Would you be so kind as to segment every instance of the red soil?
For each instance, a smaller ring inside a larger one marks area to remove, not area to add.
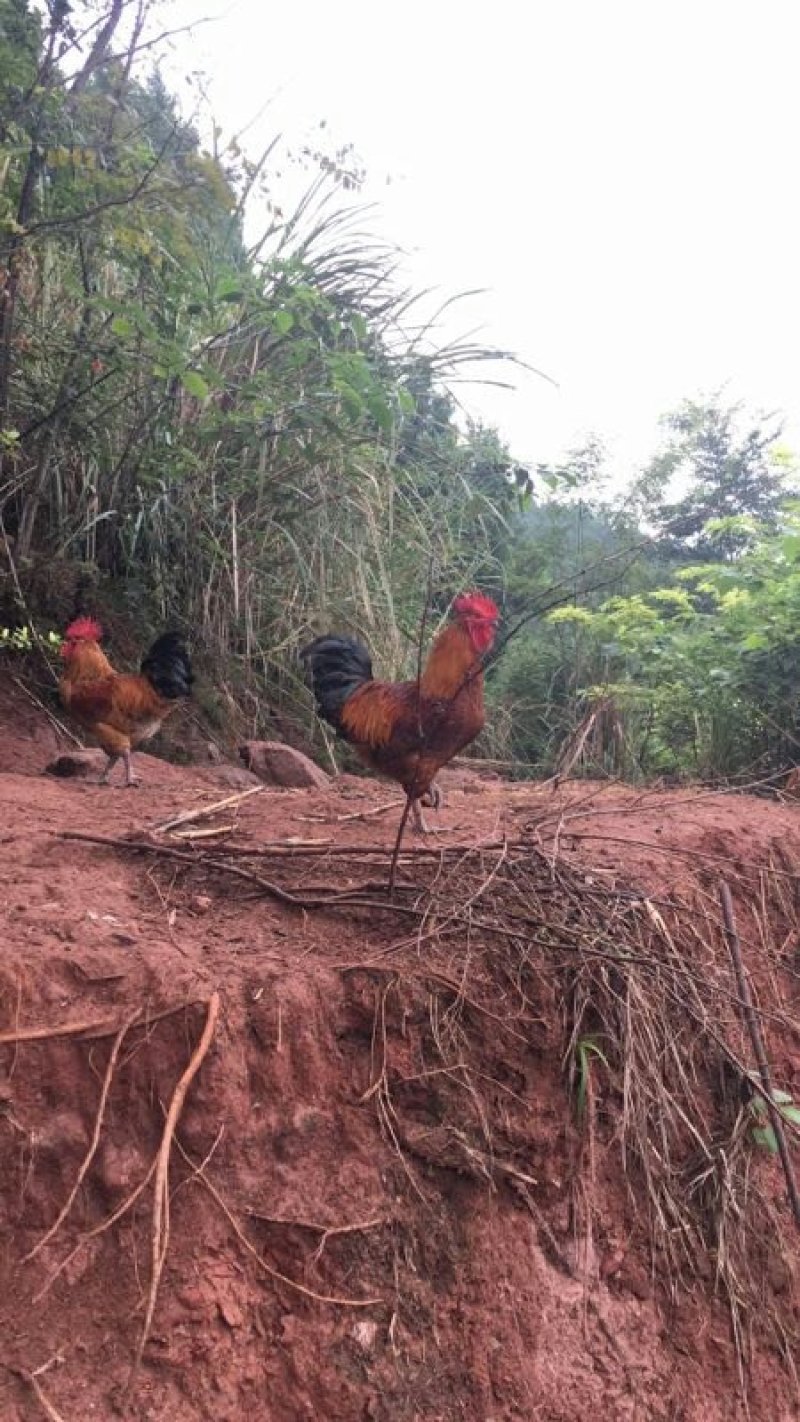
[[[48,1415],[42,1392],[65,1422],[124,1415],[153,1422],[325,1419],[329,1422],[558,1422],[587,1417],[714,1422],[745,1417],[728,1317],[712,1290],[668,1294],[646,1244],[611,1128],[599,1143],[593,1260],[583,1274],[570,1211],[582,1155],[562,1071],[562,1022],[543,1011],[536,1041],[519,1041],[485,1017],[471,1022],[471,1062],[482,1062],[494,1147],[517,1174],[473,1171],[440,1125],[443,1106],[427,1047],[432,991],[419,980],[388,996],[384,979],[349,968],[380,953],[391,968],[420,963],[414,945],[386,954],[405,928],[388,914],[299,912],[254,890],[121,851],[58,838],[65,828],[121,837],[231,793],[217,769],[136,757],[144,785],[128,791],[42,774],[58,743],[45,719],[7,687],[0,757],[0,1418],[27,1422]],[[599,882],[629,885],[660,897],[691,896],[713,916],[715,877],[780,858],[792,895],[788,854],[800,858],[800,809],[752,797],[627,790],[579,783],[554,792],[450,770],[441,778],[448,802],[436,818],[447,846],[523,834]],[[239,845],[299,840],[389,846],[400,813],[345,819],[396,797],[393,787],[345,775],[327,791],[263,791],[229,812]],[[190,1089],[179,1123],[170,1166],[169,1244],[150,1337],[131,1392],[122,1396],[142,1327],[151,1267],[151,1189],[116,1223],[90,1239],[54,1280],[51,1276],[86,1232],[108,1218],[145,1176],[161,1142],[169,1100],[200,1036],[209,996],[217,991],[222,1010],[209,1053]],[[800,1410],[786,1367],[754,1328],[748,1398],[753,1422],[789,1422]],[[91,1143],[113,1034],[137,1006],[143,1018],[123,1039],[98,1142],[70,1211],[46,1246],[24,1262],[66,1202]],[[377,1005],[384,1001],[383,1031],[391,1042],[395,1118],[379,1119]],[[342,871],[326,859],[282,867],[282,885],[342,884]],[[789,1274],[773,1280],[776,1295],[793,1288],[797,1241],[773,1161]],[[800,1057],[788,1044],[780,1061],[781,1084],[800,1091]],[[737,898],[746,943],[756,932],[747,907],[758,891],[751,879]],[[104,1035],[54,1035],[60,1027],[81,1022],[109,1022]],[[451,940],[447,972],[458,977],[468,944]],[[2,1045],[1,1035],[38,1026],[54,1034]],[[794,928],[788,901],[773,910]]]

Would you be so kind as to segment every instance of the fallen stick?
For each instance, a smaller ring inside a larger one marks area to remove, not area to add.
[[[378,844],[368,845],[360,844],[346,845],[317,841],[298,841],[293,843],[285,841],[267,841],[257,845],[221,845],[214,851],[235,856],[289,858],[296,857],[329,856],[359,858],[372,856],[386,858],[392,855],[394,848]],[[465,845],[448,845],[430,846],[408,845],[401,849],[398,862],[411,862],[416,859],[451,857],[462,857],[465,853],[480,852],[490,852],[508,849],[516,849],[530,855],[532,847],[528,841],[494,839]]]
[[[744,967],[730,888],[725,880],[721,878],[719,888],[726,941],[732,961],[742,1006],[742,1011],[751,1041],[763,1090],[763,1097],[775,1135],[781,1162],[786,1179],[788,1194],[796,1225],[800,1230],[800,1196],[786,1139],[783,1118],[772,1093],[771,1075],[764,1041],[752,996],[749,979]]]
[[[404,805],[405,801],[401,799],[396,799],[373,808],[334,817],[326,822],[339,824],[357,820],[361,821],[371,818],[380,816],[389,811]]]
[[[200,1040],[174,1090],[167,1114],[163,1135],[156,1160],[152,1236],[152,1266],[150,1286],[144,1321],[136,1354],[126,1386],[126,1393],[129,1392],[138,1371],[149,1336],[162,1272],[168,1248],[170,1231],[168,1174],[172,1142],[188,1089],[209,1050],[219,1013],[220,1001],[219,993],[215,990],[208,999],[206,1021]]]
[[[77,831],[59,831],[59,838],[91,843],[168,858],[190,866],[214,870],[236,876],[257,885],[264,893],[280,902],[302,909],[317,908],[332,908],[340,906],[373,908],[398,913],[419,913],[406,906],[359,897],[356,891],[335,892],[306,896],[295,895],[250,870],[202,854],[196,855],[186,850],[179,850],[168,845],[132,839],[123,839]]]
[[[89,1039],[99,1038],[116,1034],[120,1028],[119,1020],[103,1019],[93,1019],[61,1024],[49,1027],[35,1027],[18,1029],[0,1034],[0,1046],[25,1041],[40,1041],[71,1035],[85,1036]],[[146,1028],[167,1017],[194,1006],[198,1003],[199,999],[191,999],[143,1017],[140,1025]]]
[[[174,831],[174,838],[191,842],[195,840],[212,838],[233,832],[236,828],[235,823],[231,822],[220,826]]]
[[[95,1029],[111,1032],[118,1030],[118,1023],[112,1023],[107,1019],[93,1019],[57,1025],[53,1027],[22,1028],[0,1034],[0,1046],[27,1041],[45,1040],[62,1036],[77,1035]]]
[[[260,784],[208,805],[195,810],[187,811],[169,820],[151,826],[147,832],[154,833],[164,833],[178,826],[205,818],[221,810],[240,803],[247,798],[266,790],[266,785]]]
[[[45,1414],[51,1422],[66,1422],[63,1414],[56,1409],[39,1382],[36,1375],[24,1369],[12,1367],[8,1370],[13,1373],[32,1390]]]

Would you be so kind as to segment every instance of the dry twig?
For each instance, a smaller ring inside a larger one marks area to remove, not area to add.
[[[743,964],[732,898],[729,886],[725,880],[720,880],[720,893],[726,940],[733,964],[743,1008],[743,1013],[753,1049],[763,1089],[763,1097],[775,1135],[782,1166],[786,1178],[788,1194],[796,1225],[800,1230],[800,1196],[785,1133],[783,1116],[773,1096],[770,1070],[763,1037],[752,997],[749,980]]]
[[[188,1089],[210,1048],[219,1012],[220,1002],[219,993],[214,991],[208,1001],[206,1022],[200,1040],[174,1090],[166,1118],[161,1144],[156,1158],[152,1234],[152,1264],[150,1285],[144,1321],[136,1354],[125,1391],[129,1392],[138,1371],[151,1328],[159,1285],[168,1248],[170,1231],[168,1171],[173,1139]]]
[[[221,800],[194,810],[184,812],[173,818],[150,827],[149,833],[165,833],[177,827],[206,818],[222,810],[238,804],[256,794],[263,793],[267,787],[263,785],[251,786],[244,790]]]

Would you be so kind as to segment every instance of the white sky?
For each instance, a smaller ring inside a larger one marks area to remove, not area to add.
[[[339,141],[352,142],[371,173],[365,197],[382,205],[370,226],[406,248],[410,278],[445,295],[479,286],[488,290],[450,314],[448,336],[480,328],[481,339],[513,350],[560,383],[558,389],[526,376],[513,394],[471,388],[466,402],[499,427],[517,457],[535,462],[555,458],[592,429],[611,442],[621,467],[648,454],[656,441],[655,419],[683,398],[727,384],[728,395],[789,416],[789,441],[800,448],[800,200],[796,191],[800,129],[800,11],[792,0],[493,0],[405,0],[401,6],[354,0],[234,0],[223,10],[221,0],[177,0],[169,15],[185,20],[216,13],[222,17],[178,41],[174,63],[207,71],[213,108],[226,133],[240,128],[267,105],[245,140],[253,153],[278,131],[299,143],[323,117]]]

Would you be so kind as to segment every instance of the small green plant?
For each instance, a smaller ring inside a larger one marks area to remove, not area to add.
[[[750,1113],[752,1118],[751,1135],[753,1143],[772,1154],[778,1154],[778,1143],[774,1128],[770,1120],[768,1104],[762,1095],[757,1095],[750,1104]],[[800,1128],[800,1107],[794,1104],[791,1095],[779,1089],[772,1089],[771,1100],[777,1108],[782,1119],[795,1128]]]
[[[35,641],[32,629],[26,625],[18,628],[12,628],[4,627],[0,628],[0,650],[6,650],[16,652],[28,652],[34,647]],[[49,649],[55,651],[61,646],[62,638],[58,633],[51,631],[39,640]]]
[[[591,1084],[591,1076],[592,1058],[598,1058],[610,1072],[610,1064],[595,1038],[591,1036],[580,1037],[575,1045],[574,1062],[574,1077],[576,1084],[575,1098],[577,1118],[581,1121],[585,1118]]]

